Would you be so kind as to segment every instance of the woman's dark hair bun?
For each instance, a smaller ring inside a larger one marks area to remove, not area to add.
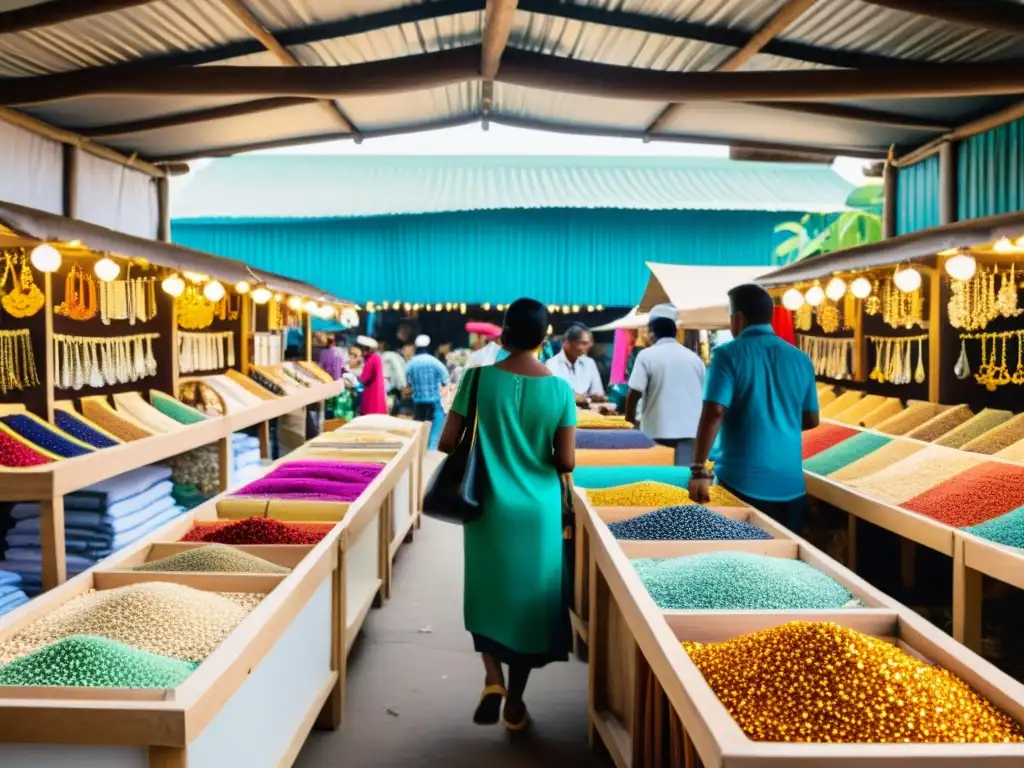
[[[548,324],[548,313],[546,307],[538,301],[527,298],[521,298],[510,304],[505,313],[501,343],[506,349],[530,350],[535,349],[542,344],[547,332]]]

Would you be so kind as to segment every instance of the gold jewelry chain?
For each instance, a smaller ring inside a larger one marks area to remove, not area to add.
[[[991,392],[1002,386],[1010,384],[1024,385],[1024,330],[981,333],[961,333],[961,353],[955,371],[958,378],[965,379],[971,374],[966,348],[966,340],[979,340],[981,349],[980,363],[974,375],[975,380]],[[1015,337],[1017,345],[1017,368],[1011,373],[1008,366],[1008,341]]]
[[[923,343],[928,339],[927,335],[904,336],[894,337],[865,335],[866,342],[875,346],[875,364],[869,375],[870,379],[877,382],[904,385],[913,382],[920,384],[926,380],[926,373],[923,361],[924,355]],[[917,364],[913,364],[912,356],[915,342],[917,346]]]
[[[816,375],[839,380],[850,378],[850,361],[853,349],[853,338],[825,338],[800,334],[796,334],[797,346],[811,358]]]
[[[178,357],[180,374],[231,368],[235,365],[234,331],[200,333],[178,332],[179,353]]]
[[[15,330],[0,330],[0,393],[4,394],[13,389],[22,390],[40,385],[32,347],[29,328]]]
[[[54,384],[57,388],[78,390],[85,386],[97,388],[136,381],[157,374],[157,365],[152,346],[153,339],[159,338],[160,333],[148,333],[117,337],[84,337],[59,334],[54,334]]]

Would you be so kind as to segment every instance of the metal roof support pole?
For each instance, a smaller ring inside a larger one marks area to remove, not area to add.
[[[883,197],[882,230],[883,240],[896,236],[897,224],[896,218],[898,170],[894,162],[893,150],[891,148],[883,169]]]
[[[480,63],[480,74],[483,78],[481,85],[481,109],[483,116],[483,128],[487,131],[489,117],[493,104],[493,86],[499,70],[502,56],[507,45],[517,6],[517,0],[486,0],[483,28]]]
[[[158,221],[157,226],[156,239],[163,242],[171,242],[170,203],[170,187],[168,178],[164,177],[157,180]]]
[[[947,141],[941,145],[939,152],[939,225],[953,224],[958,218],[958,177],[957,144],[951,141]]]
[[[65,143],[62,147],[62,213],[65,217],[73,219],[77,218],[77,184],[79,164],[79,147]]]

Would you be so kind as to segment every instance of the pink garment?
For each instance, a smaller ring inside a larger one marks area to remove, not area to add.
[[[610,374],[610,384],[626,383],[626,370],[629,356],[633,347],[633,334],[627,329],[615,329],[613,355]]]
[[[365,360],[359,379],[364,386],[364,390],[362,394],[360,411],[361,415],[384,414],[388,413],[386,398],[382,359],[379,353],[372,350]]]

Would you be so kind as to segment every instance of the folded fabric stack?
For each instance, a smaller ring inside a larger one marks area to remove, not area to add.
[[[100,560],[137,541],[185,512],[172,496],[171,468],[167,466],[155,465],[136,469],[65,496],[65,530],[68,577],[82,572]],[[25,593],[34,594],[41,590],[40,505],[35,503],[19,503],[10,510],[15,525],[7,532],[4,568],[22,576]]]
[[[0,617],[28,601],[28,597],[22,589],[22,579],[20,575],[10,571],[0,570]]]

